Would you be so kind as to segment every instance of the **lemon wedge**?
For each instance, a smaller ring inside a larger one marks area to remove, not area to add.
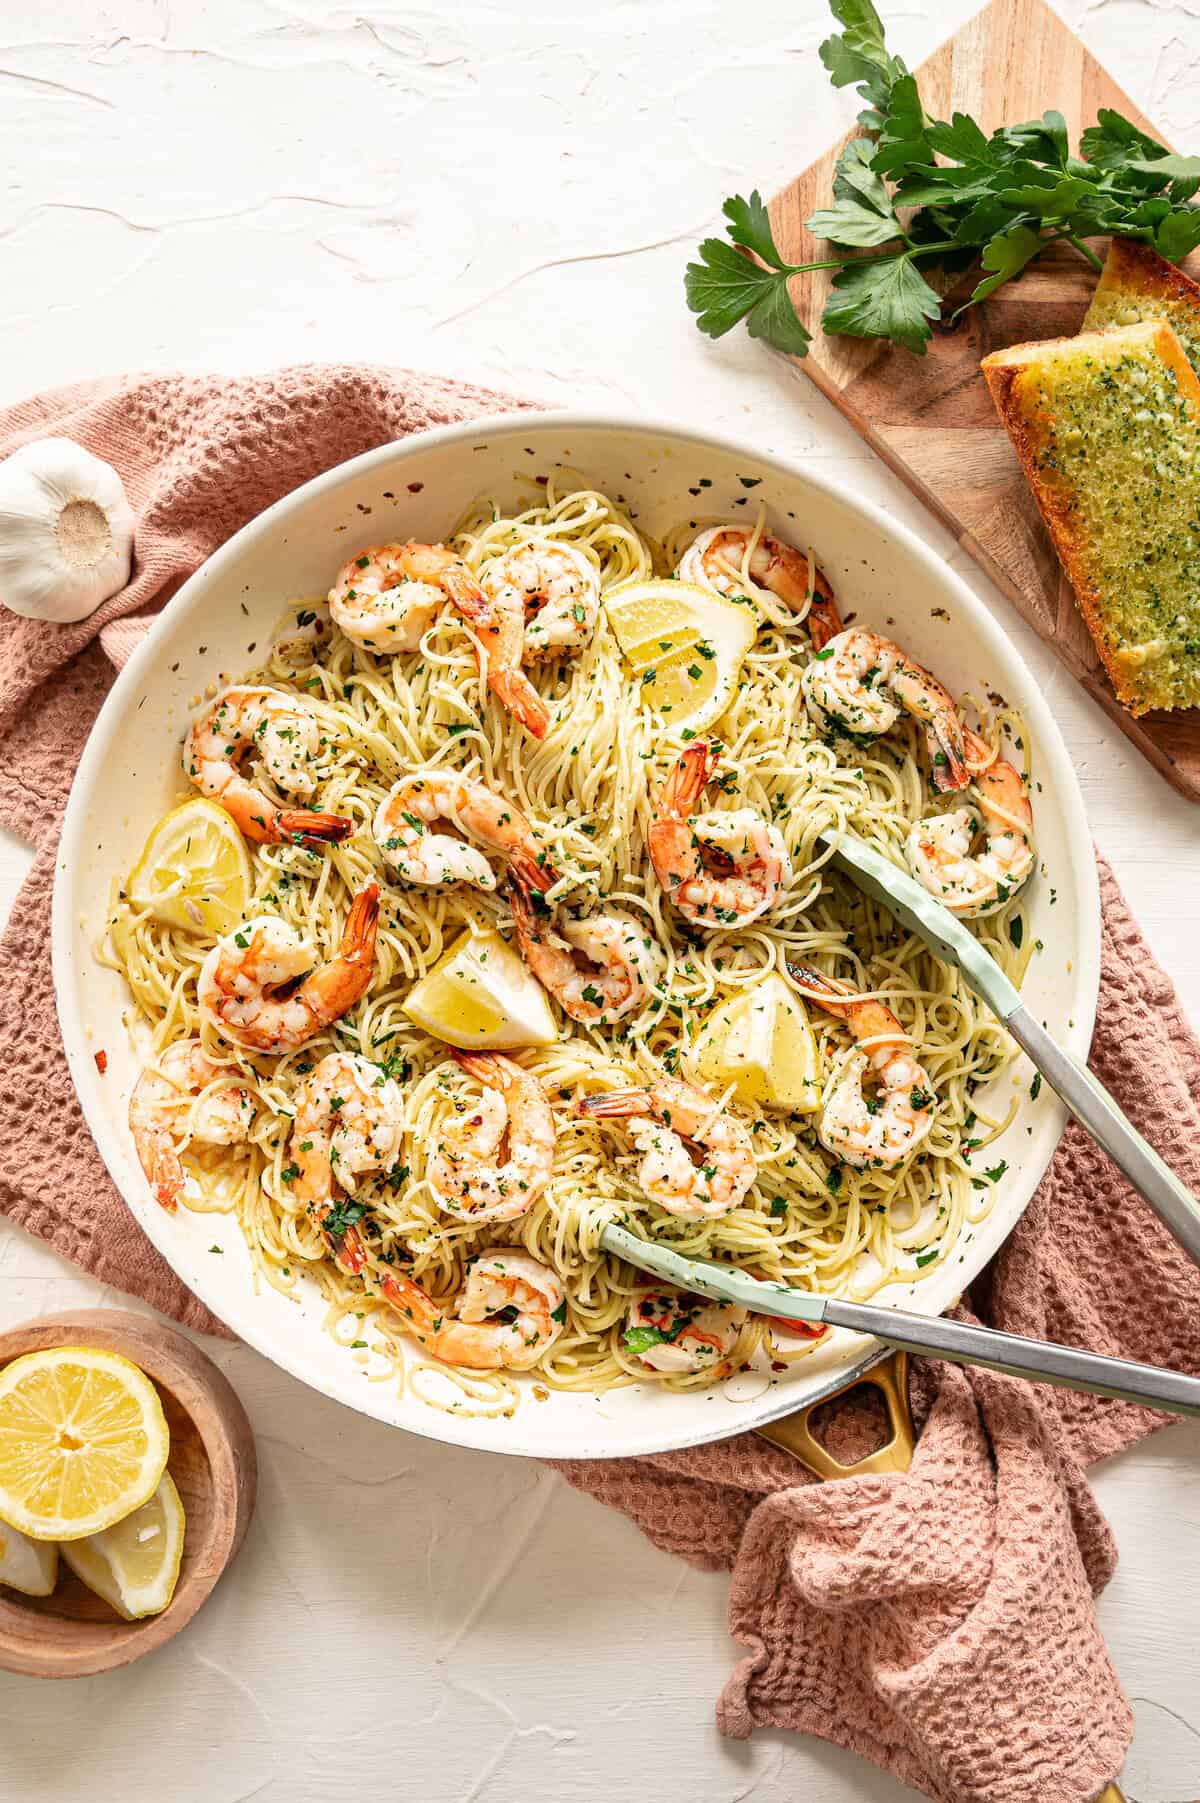
[[[185,1511],[170,1473],[164,1470],[156,1491],[143,1505],[107,1529],[66,1544],[61,1551],[68,1566],[95,1593],[104,1599],[125,1619],[134,1620],[162,1612],[170,1602],[177,1583],[184,1543]]]
[[[252,892],[250,861],[243,838],[228,813],[213,801],[197,795],[170,811],[155,825],[128,880],[127,893],[135,907],[150,909],[156,919],[195,934],[221,935],[240,923]]]
[[[514,949],[497,931],[468,929],[424,978],[410,992],[403,1006],[406,1014],[422,1029],[454,1046],[471,1049],[496,1049],[549,1045],[557,1039],[556,1025],[545,991]]]
[[[698,1076],[717,1089],[732,1085],[737,1098],[747,1105],[813,1113],[820,1105],[821,1079],[819,1055],[802,1001],[776,971],[756,985],[714,1009],[697,1040],[693,1060]]]
[[[59,1551],[56,1543],[33,1540],[5,1523],[0,1521],[0,1584],[9,1586],[27,1595],[42,1597],[52,1594],[57,1578]]]
[[[168,1426],[154,1385],[134,1364],[119,1355],[99,1349],[67,1346],[35,1351],[13,1360],[0,1374],[0,1519],[36,1540],[70,1541],[102,1531],[142,1505],[155,1491],[165,1467],[169,1444]]]
[[[640,698],[656,712],[672,735],[685,726],[694,734],[714,724],[727,709],[736,692],[742,664],[756,634],[759,617],[751,604],[725,601],[707,589],[673,579],[655,579],[625,583],[605,597],[605,612],[626,662],[640,685]]]

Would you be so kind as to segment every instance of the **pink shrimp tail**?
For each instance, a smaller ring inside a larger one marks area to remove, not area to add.
[[[138,1123],[139,1092],[136,1088],[130,1104],[129,1124],[140,1164],[158,1202],[169,1213],[177,1213],[177,1202],[185,1182],[185,1173],[178,1153],[169,1135],[156,1127]]]
[[[527,906],[532,892],[544,893],[557,881],[558,873],[548,861],[541,863],[531,854],[523,849],[517,849],[509,856],[509,869],[513,882],[513,893],[521,895],[522,903]]]
[[[490,1054],[476,1053],[454,1047],[448,1047],[449,1054],[461,1068],[482,1083],[491,1087],[503,1088],[507,1080],[509,1061]]]
[[[416,1332],[427,1331],[433,1326],[436,1315],[432,1302],[424,1290],[410,1278],[387,1272],[380,1277],[380,1288],[383,1295],[391,1306],[406,1317]]]
[[[447,593],[475,630],[485,649],[481,657],[481,667],[486,668],[488,685],[503,705],[534,738],[542,740],[549,729],[550,715],[547,705],[519,666],[523,640],[523,616],[514,622],[500,613],[465,566],[461,570],[447,572],[443,580]],[[503,643],[506,627],[512,637],[522,642],[509,644],[506,655]],[[503,662],[497,662],[497,656],[505,657]]]
[[[963,729],[956,718],[939,718],[928,725],[927,738],[930,755],[931,780],[935,789],[942,793],[962,790],[969,785],[971,778]]]
[[[666,780],[660,797],[659,812],[677,818],[687,818],[692,815],[719,760],[719,754],[709,741],[698,740],[686,748]]]
[[[577,1115],[587,1118],[622,1117],[645,1112],[652,1106],[648,1090],[630,1087],[576,1098],[575,1111]]]
[[[814,651],[820,651],[844,629],[833,592],[822,571],[818,568],[814,574],[814,594],[805,622]]]
[[[986,740],[969,728],[963,728],[964,760],[971,776],[976,777],[987,771],[997,762],[998,752]]]
[[[355,895],[345,922],[340,947],[340,957],[344,962],[373,964],[380,908],[380,888],[378,882],[371,882]]]
[[[1028,836],[1032,830],[1032,812],[1029,801],[1027,783],[1018,768],[1006,759],[997,759],[975,778],[975,788],[981,802],[994,822]]]
[[[811,967],[789,961],[787,965],[788,973],[803,988],[806,998],[810,998],[826,1011],[840,1018],[844,1017],[848,1009],[848,998],[853,998],[854,992],[849,987]]]
[[[350,1225],[341,1233],[333,1233],[326,1230],[326,1236],[331,1246],[335,1262],[341,1270],[350,1275],[359,1275],[366,1265],[366,1253],[361,1239],[354,1226]],[[324,1217],[329,1212],[327,1208],[322,1213],[320,1223],[324,1228]]]
[[[488,669],[488,684],[503,705],[533,737],[539,740],[545,739],[550,723],[550,709],[521,668]]]
[[[275,818],[279,841],[291,839],[300,841],[307,849],[317,849],[324,843],[342,841],[354,831],[354,823],[350,818],[330,813],[295,809],[279,810]]]
[[[440,581],[446,593],[463,614],[474,623],[485,623],[490,617],[490,603],[480,584],[465,564],[447,554],[447,561],[440,574]]]

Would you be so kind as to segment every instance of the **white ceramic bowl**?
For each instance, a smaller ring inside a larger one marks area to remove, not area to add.
[[[129,870],[152,823],[180,791],[179,745],[194,699],[206,684],[241,674],[289,596],[322,592],[345,557],[364,541],[440,538],[480,492],[508,494],[514,474],[528,478],[565,463],[626,504],[634,518],[654,536],[693,513],[749,517],[760,499],[783,534],[812,545],[846,612],[900,640],[956,690],[998,691],[1020,708],[1030,728],[1040,869],[1026,902],[1026,930],[1046,947],[1031,960],[1024,994],[1034,1014],[1077,1053],[1089,1045],[1099,984],[1099,900],[1093,855],[1075,775],[1053,717],[1019,655],[968,588],[910,533],[854,497],[778,458],[677,427],[568,413],[505,416],[442,429],[366,454],[316,479],[253,521],[193,576],[169,603],[113,688],[81,759],[65,820],[54,899],[53,954],[58,1007],[68,1059],[89,1127],[129,1208],[182,1279],[239,1335],[305,1382],[363,1412],[428,1436],[508,1453],[586,1457],[644,1453],[720,1437],[788,1413],[838,1386],[878,1348],[840,1333],[777,1381],[743,1373],[711,1391],[671,1395],[647,1385],[599,1397],[554,1393],[543,1403],[526,1396],[512,1420],[462,1420],[366,1380],[358,1365],[325,1334],[315,1286],[299,1305],[256,1283],[236,1222],[217,1215],[165,1214],[152,1198],[134,1155],[125,1116],[136,1067],[121,1019],[127,998],[121,980],[94,960],[114,874]],[[926,1282],[891,1286],[890,1301],[934,1313],[949,1306],[1002,1241],[1024,1209],[1058,1142],[1065,1115],[1047,1086],[1032,1101],[1024,1069],[1020,1113],[996,1151],[1008,1164],[989,1217]],[[104,1048],[107,1074],[99,1076],[93,1054]]]

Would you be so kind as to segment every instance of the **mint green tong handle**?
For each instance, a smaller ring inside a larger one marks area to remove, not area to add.
[[[833,861],[863,890],[919,936],[946,961],[959,967],[969,987],[989,1005],[1068,1109],[1138,1191],[1192,1259],[1200,1266],[1200,1204],[1147,1142],[1135,1130],[1109,1093],[1085,1064],[1064,1050],[1028,1012],[1016,988],[971,933],[919,884],[861,840],[827,834],[822,836],[833,851]]]
[[[1168,1413],[1200,1417],[1200,1379],[1174,1371],[1049,1342],[1044,1342],[964,1322],[817,1294],[750,1277],[736,1267],[688,1258],[661,1243],[643,1240],[624,1229],[610,1224],[600,1234],[604,1249],[677,1288],[698,1293],[760,1313],[867,1334],[892,1348],[1121,1400]]]

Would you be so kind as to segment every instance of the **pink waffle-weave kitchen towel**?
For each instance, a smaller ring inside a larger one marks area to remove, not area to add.
[[[659,1458],[559,1466],[571,1482],[627,1513],[655,1542],[701,1566],[731,1568],[731,1630],[747,1649],[718,1706],[722,1729],[739,1736],[764,1723],[818,1734],[857,1750],[944,1803],[1087,1803],[1119,1769],[1131,1732],[1131,1716],[1097,1627],[1092,1600],[1112,1572],[1116,1552],[1084,1478],[1085,1464],[1132,1442],[1160,1421],[1132,1408],[928,1364],[917,1369],[924,1424],[912,1473],[817,1486],[784,1454],[751,1436]],[[3,943],[0,989],[0,1209],[101,1277],[202,1328],[217,1326],[152,1251],[110,1185],[81,1120],[59,1046],[49,976],[49,897],[58,821],[79,752],[109,683],[154,611],[221,541],[278,496],[345,457],[426,426],[516,405],[505,397],[402,372],[325,367],[233,380],[154,375],[60,391],[0,412],[0,456],[32,437],[64,433],[113,462],[124,477],[139,523],[132,583],[81,625],[52,629],[0,615],[0,818],[39,848]],[[969,1300],[980,1318],[1001,1326],[1200,1372],[1200,1277],[1088,1139],[1072,1127],[1026,1216]],[[1107,870],[1103,872],[1104,966],[1093,1066],[1193,1190],[1200,1190],[1200,1051]]]

